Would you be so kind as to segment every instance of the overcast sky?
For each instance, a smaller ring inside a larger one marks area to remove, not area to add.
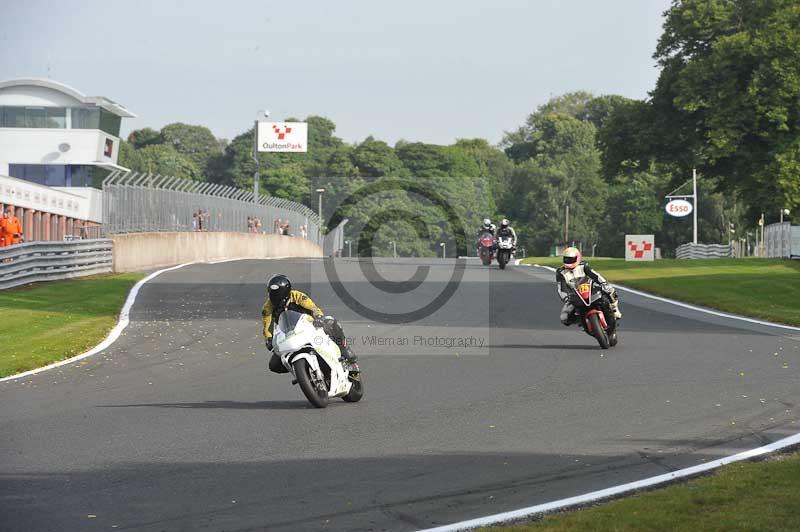
[[[103,95],[120,102],[139,116],[124,122],[123,133],[145,126],[157,128],[174,121],[208,125],[216,136],[229,139],[249,128],[259,109],[269,108],[276,119],[320,114],[336,122],[338,135],[351,143],[371,135],[393,143],[399,139],[448,144],[459,138],[484,137],[494,143],[551,96],[577,90],[642,98],[652,89],[657,76],[652,56],[669,0],[407,0],[391,3],[374,0],[301,1],[211,0],[176,1],[156,0],[119,1],[100,0],[0,0],[0,80],[28,76],[51,77],[90,95]]]

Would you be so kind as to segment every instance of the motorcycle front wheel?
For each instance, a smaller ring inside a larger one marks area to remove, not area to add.
[[[313,406],[317,408],[325,408],[328,403],[328,392],[323,385],[321,391],[315,385],[312,376],[312,370],[305,359],[301,359],[293,364],[296,378],[301,389],[306,397]]]
[[[347,395],[343,396],[342,398],[345,402],[354,403],[360,401],[363,396],[363,376],[360,372],[358,375],[358,380],[354,380],[351,388]]]
[[[505,269],[505,267],[508,262],[508,260],[507,255],[505,251],[501,251],[498,255],[498,260],[499,268],[501,269]]]
[[[591,326],[592,332],[599,344],[602,349],[608,349],[610,345],[609,339],[599,320],[598,314],[593,314],[588,317],[588,320]]]

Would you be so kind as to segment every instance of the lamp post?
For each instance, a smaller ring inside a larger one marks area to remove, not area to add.
[[[780,223],[783,223],[784,219],[784,215],[788,216],[790,214],[790,210],[785,208],[780,210]]]
[[[257,116],[254,122],[253,149],[253,159],[255,163],[254,182],[254,186],[253,190],[254,194],[253,202],[258,203],[259,197],[259,169],[258,146],[258,133],[260,117],[268,118],[271,115],[269,110],[258,110]]]
[[[346,240],[345,243],[348,247],[348,257],[351,258],[352,256],[351,244],[351,240]]]
[[[316,191],[319,195],[318,200],[318,215],[320,219],[320,223],[323,224],[322,209],[322,195],[325,191],[325,189],[323,188],[317,188]]]
[[[445,259],[446,255],[446,244],[443,242],[442,242],[439,244],[442,249],[442,258]]]

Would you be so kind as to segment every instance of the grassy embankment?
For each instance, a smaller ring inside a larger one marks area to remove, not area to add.
[[[97,276],[76,280],[50,282],[1,291],[0,293],[0,377],[7,376],[62,360],[86,351],[100,342],[115,325],[120,311],[130,289],[144,275],[136,273]]]
[[[642,493],[596,506],[564,513],[550,514],[538,521],[523,525],[487,528],[487,532],[641,532],[701,531],[706,532],[795,532],[800,529],[800,453],[785,456],[779,456],[764,463],[741,462],[727,466],[710,476],[652,491]]]
[[[589,263],[604,275],[610,282],[685,302],[775,322],[800,326],[800,261],[754,259],[663,260],[647,263],[627,262],[622,259],[588,258]],[[557,267],[561,262],[560,257],[528,257],[523,263]]]

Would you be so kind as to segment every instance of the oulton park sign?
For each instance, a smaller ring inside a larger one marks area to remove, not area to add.
[[[302,153],[307,152],[307,123],[295,122],[258,122],[258,127],[257,144],[259,152],[295,152]]]

